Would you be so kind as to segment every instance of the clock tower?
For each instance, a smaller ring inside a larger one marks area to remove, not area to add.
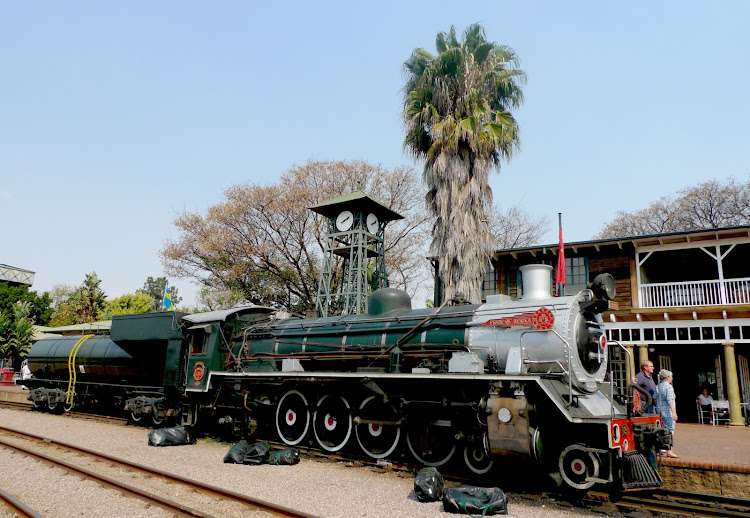
[[[320,317],[339,315],[362,314],[367,312],[369,292],[386,286],[386,277],[384,249],[384,230],[387,222],[404,218],[402,216],[375,201],[359,190],[320,203],[308,208],[326,218],[327,228],[325,239],[324,262],[317,296],[316,309]],[[336,287],[334,281],[335,265],[341,263],[341,279]]]

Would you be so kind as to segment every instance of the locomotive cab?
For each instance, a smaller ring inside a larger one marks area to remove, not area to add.
[[[186,388],[203,390],[207,389],[208,370],[220,370],[221,366],[220,359],[218,352],[220,338],[219,333],[219,325],[214,323],[202,323],[188,327],[184,334],[184,347],[188,356],[185,374],[186,382]]]

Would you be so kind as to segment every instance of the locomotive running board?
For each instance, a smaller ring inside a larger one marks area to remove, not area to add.
[[[586,393],[574,391],[573,396],[575,403],[572,407],[566,404],[569,396],[569,385],[559,380],[536,378],[540,386],[568,420],[574,423],[581,423],[585,421],[594,422],[605,422],[612,418],[612,412],[611,401],[600,391],[593,393]]]
[[[245,379],[283,378],[294,379],[377,379],[400,380],[438,379],[443,381],[458,380],[466,380],[485,381],[489,383],[497,381],[506,381],[541,382],[541,376],[527,375],[477,374],[459,373],[440,374],[412,373],[382,373],[334,372],[306,371],[302,372],[264,371],[257,372],[209,372],[205,388],[185,388],[186,392],[200,393],[209,391],[213,381],[220,383],[224,381],[237,381]]]

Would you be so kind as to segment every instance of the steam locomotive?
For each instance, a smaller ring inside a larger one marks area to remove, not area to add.
[[[650,404],[650,394],[631,384],[626,398],[616,398],[607,368],[610,346],[603,333],[601,313],[610,307],[615,285],[608,273],[596,278],[590,288],[573,296],[551,297],[551,266],[521,266],[524,296],[491,295],[481,306],[450,301],[438,308],[413,309],[407,293],[386,287],[370,294],[368,314],[307,319],[279,318],[275,309],[253,305],[200,314],[160,313],[121,316],[114,319],[109,335],[41,339],[32,348],[27,359],[35,378],[22,382],[30,387],[29,399],[39,408],[57,412],[97,403],[124,409],[133,421],[158,425],[169,419],[191,427],[214,422],[240,438],[263,428],[288,445],[311,444],[327,452],[355,449],[374,460],[405,454],[425,466],[441,466],[454,459],[478,476],[486,475],[497,462],[533,460],[562,485],[581,491],[605,483],[619,490],[659,487],[661,483],[654,456],[660,449],[668,449],[672,436],[661,427],[660,416],[639,412],[638,400]]]

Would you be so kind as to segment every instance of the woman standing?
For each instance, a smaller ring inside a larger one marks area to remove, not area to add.
[[[675,404],[676,396],[672,385],[673,377],[673,373],[666,369],[662,369],[659,373],[660,383],[657,388],[659,407],[664,428],[669,429],[674,439],[675,424],[678,418]],[[668,457],[677,458],[678,456],[670,449],[666,454]]]

